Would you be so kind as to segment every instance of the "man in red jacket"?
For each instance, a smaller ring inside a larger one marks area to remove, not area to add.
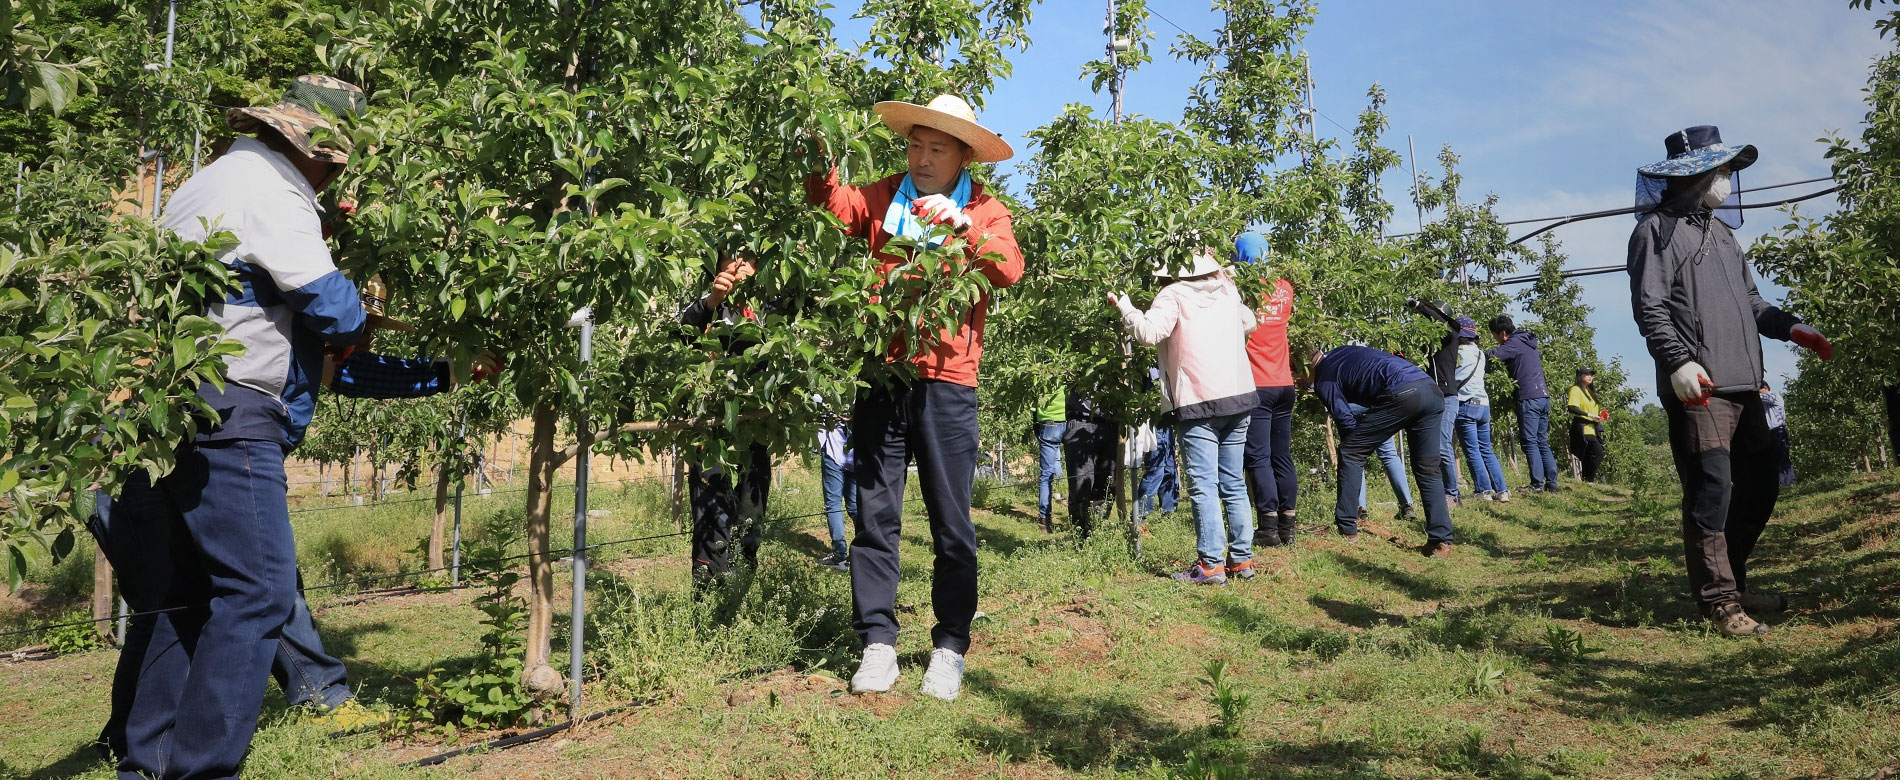
[[[855,628],[866,647],[850,687],[854,693],[888,691],[897,679],[895,595],[899,579],[899,535],[907,465],[915,458],[935,550],[932,598],[937,623],[931,632],[934,645],[922,690],[945,700],[958,696],[977,598],[976,538],[969,511],[978,439],[976,387],[988,297],[975,304],[954,331],[943,329],[909,360],[915,376],[895,381],[872,380],[856,401],[851,421],[860,512],[850,554]],[[1024,271],[1008,208],[970,180],[969,164],[1007,160],[1014,153],[1003,138],[977,123],[972,109],[961,98],[941,94],[926,106],[894,101],[879,102],[873,109],[892,131],[908,140],[908,170],[864,186],[842,185],[835,168],[806,182],[808,200],[838,216],[848,234],[868,241],[881,275],[887,275],[909,258],[884,249],[893,236],[961,250],[960,263],[1000,288],[1016,283]],[[892,345],[892,359],[901,359],[910,349],[902,343]]]

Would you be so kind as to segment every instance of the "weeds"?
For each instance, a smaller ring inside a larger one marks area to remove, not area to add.
[[[105,642],[100,632],[101,625],[97,623],[82,623],[84,624],[62,626],[47,630],[43,635],[49,651],[55,654],[66,654],[90,651],[104,646]],[[89,611],[81,609],[70,611],[56,619],[54,623],[67,623],[90,619],[91,615]]]
[[[419,719],[429,724],[466,728],[515,726],[526,718],[535,702],[520,686],[527,613],[526,603],[514,590],[522,574],[476,567],[469,569],[471,579],[485,587],[473,603],[484,616],[480,622],[486,629],[481,638],[482,648],[468,669],[458,672],[446,666],[433,667],[418,684],[414,705]],[[502,512],[487,524],[487,541],[472,548],[472,561],[498,560],[518,534],[516,518]]]
[[[1500,696],[1507,692],[1506,669],[1501,663],[1486,657],[1478,663],[1468,684],[1469,691],[1473,694],[1494,697]]]
[[[1567,629],[1553,624],[1546,627],[1545,636],[1546,645],[1554,662],[1559,665],[1567,665],[1584,660],[1593,655],[1603,653],[1603,648],[1587,644],[1580,631]]]
[[[1251,694],[1241,691],[1239,686],[1226,678],[1226,662],[1222,660],[1213,660],[1204,665],[1204,675],[1198,681],[1209,688],[1209,698],[1217,710],[1217,721],[1213,730],[1216,735],[1225,738],[1238,737],[1244,725],[1244,716],[1251,703]]]

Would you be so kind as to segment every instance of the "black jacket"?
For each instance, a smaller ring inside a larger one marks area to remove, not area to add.
[[[1656,365],[1659,398],[1674,398],[1668,377],[1686,362],[1695,361],[1707,370],[1717,393],[1752,391],[1760,386],[1764,373],[1760,336],[1786,341],[1799,320],[1765,301],[1759,294],[1746,259],[1730,228],[1699,203],[1699,192],[1688,191],[1670,198],[1658,209],[1644,216],[1630,238],[1627,265],[1631,288],[1633,315]]]

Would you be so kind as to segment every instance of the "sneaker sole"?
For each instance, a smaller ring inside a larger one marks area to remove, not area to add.
[[[849,688],[851,694],[858,695],[868,693],[888,693],[897,681],[897,677],[893,676],[890,680],[884,683],[882,687],[866,686],[860,686],[854,679]]]

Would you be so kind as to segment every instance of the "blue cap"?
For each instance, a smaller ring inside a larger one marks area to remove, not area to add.
[[[1477,338],[1478,334],[1475,320],[1468,316],[1461,316],[1456,319],[1459,329],[1459,336],[1463,338]]]
[[[1250,231],[1240,234],[1235,240],[1235,263],[1252,264],[1265,261],[1269,254],[1269,246],[1266,237],[1257,232]]]

